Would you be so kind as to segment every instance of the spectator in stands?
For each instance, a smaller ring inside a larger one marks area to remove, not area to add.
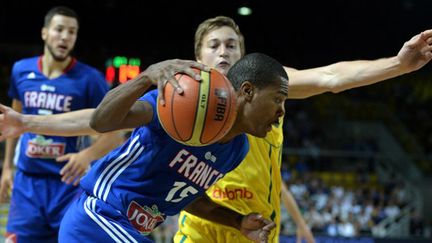
[[[417,236],[423,236],[424,234],[424,220],[422,216],[420,215],[419,211],[413,211],[412,213],[411,211],[410,224],[410,235]]]

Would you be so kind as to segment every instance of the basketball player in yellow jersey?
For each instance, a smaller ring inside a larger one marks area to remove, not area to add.
[[[243,214],[254,212],[259,212],[266,218],[272,219],[276,223],[277,227],[268,238],[272,242],[279,242],[278,238],[280,231],[280,197],[297,226],[297,239],[303,238],[309,243],[315,242],[312,234],[301,216],[297,205],[290,192],[286,188],[280,175],[282,146],[283,142],[282,121],[278,124],[274,124],[273,129],[264,139],[248,136],[250,147],[249,153],[239,166],[224,177],[207,191],[207,195],[215,202]],[[369,61],[363,60],[336,63],[331,65],[318,68],[303,70],[297,70],[285,67],[289,77],[288,98],[305,98],[326,92],[338,92],[352,88],[368,85],[414,71],[422,67],[432,59],[432,30],[427,30],[407,41],[396,56]],[[231,66],[245,54],[244,38],[235,22],[228,17],[220,16],[215,18],[205,20],[198,28],[195,34],[195,55],[197,60],[226,74]],[[192,242],[206,243],[213,242],[251,242],[238,231],[232,228],[208,221],[182,211],[179,217],[179,229],[174,238],[175,243]]]
[[[248,136],[250,146],[250,150],[246,157],[236,169],[225,175],[225,177],[216,184],[207,190],[207,195],[215,202],[219,204],[232,209],[243,214],[247,214],[254,211],[260,212],[266,218],[270,219],[276,223],[276,225],[280,225],[280,196],[282,180],[280,171],[282,146],[283,145],[282,122],[278,125],[273,126],[272,131],[268,133],[265,139],[260,139],[252,136]],[[179,230],[175,237],[175,242],[252,242],[240,234],[236,229],[213,223],[183,211],[180,215],[179,220]],[[269,242],[279,242],[278,237],[280,232],[280,227],[272,231],[269,237]]]

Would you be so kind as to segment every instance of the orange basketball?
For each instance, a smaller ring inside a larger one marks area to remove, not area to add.
[[[231,128],[236,118],[236,94],[234,89],[229,80],[222,74],[213,68],[208,72],[195,69],[195,71],[201,75],[202,80],[198,81],[185,74],[180,73],[175,76],[184,91],[183,94],[178,94],[169,82],[164,89],[165,107],[158,102],[157,109],[157,113],[161,124],[165,131],[175,140],[181,143],[192,146],[205,146],[216,142],[226,135]]]

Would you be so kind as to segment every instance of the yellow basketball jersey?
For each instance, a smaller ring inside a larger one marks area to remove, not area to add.
[[[207,190],[207,195],[215,202],[229,208],[242,214],[248,214],[254,212],[261,213],[264,217],[276,222],[276,228],[268,239],[272,242],[279,242],[278,238],[280,230],[280,197],[282,180],[280,171],[283,140],[282,120],[278,127],[274,126],[271,132],[269,132],[265,138],[259,138],[249,135],[250,150],[244,159],[236,169],[228,173],[214,185]],[[179,218],[179,230],[174,239],[175,242],[251,242],[238,231],[232,228],[211,222],[182,211]]]

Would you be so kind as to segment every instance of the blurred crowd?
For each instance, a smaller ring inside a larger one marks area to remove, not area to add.
[[[301,174],[295,173],[286,181],[289,187],[300,207],[307,222],[314,233],[334,236],[353,237],[363,235],[371,235],[371,229],[387,217],[397,217],[403,207],[407,205],[408,200],[403,182],[393,183],[378,183],[373,186],[368,182],[351,188],[341,185],[329,185],[319,177],[319,173],[315,174],[309,173]],[[290,218],[285,211],[283,224],[285,234],[290,234],[294,226]]]

